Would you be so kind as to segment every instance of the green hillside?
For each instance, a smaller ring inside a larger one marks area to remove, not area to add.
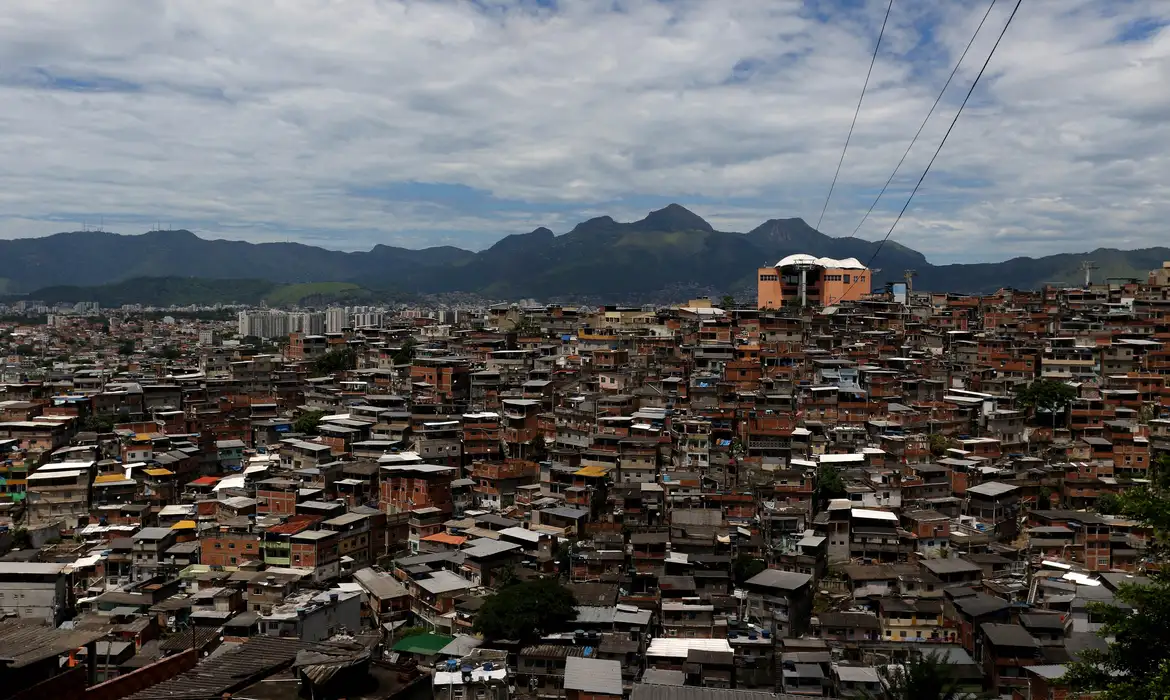
[[[94,301],[107,308],[115,308],[127,304],[139,304],[152,306],[235,304],[257,305],[263,303],[273,307],[300,306],[322,306],[334,303],[393,300],[403,296],[385,292],[374,292],[352,283],[326,282],[295,284],[280,284],[265,280],[245,279],[212,279],[183,277],[140,277],[105,285],[85,286],[58,286],[41,288],[28,294],[27,298],[50,303],[72,303],[84,301]]]
[[[307,300],[357,300],[371,297],[372,293],[356,284],[341,282],[317,282],[276,286],[270,293],[264,295],[264,301],[270,306],[292,306],[305,304]]]

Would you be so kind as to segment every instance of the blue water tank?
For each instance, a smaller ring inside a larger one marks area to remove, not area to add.
[[[493,670],[493,664],[490,662],[485,662],[483,666],[484,671],[488,671],[489,672]]]
[[[586,646],[583,653],[585,657],[589,657],[592,656],[593,652],[593,647],[589,646]]]

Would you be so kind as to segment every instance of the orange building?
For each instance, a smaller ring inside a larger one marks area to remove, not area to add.
[[[858,300],[871,293],[872,275],[864,264],[854,258],[839,260],[828,258],[819,258],[805,254],[794,254],[785,257],[774,266],[758,268],[757,285],[758,308],[763,309],[794,305],[801,306],[825,306],[848,300]]]

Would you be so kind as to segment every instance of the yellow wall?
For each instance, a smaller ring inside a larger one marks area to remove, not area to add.
[[[869,294],[871,290],[871,272],[867,270],[825,268],[820,278],[821,290],[821,302],[825,305],[831,305],[844,300],[856,301]]]
[[[773,267],[760,267],[757,273],[757,308],[778,308],[782,306],[782,283],[780,279],[780,271]]]
[[[838,303],[844,300],[856,301],[871,293],[872,275],[870,270],[826,268],[822,270],[809,270],[809,304],[829,305]],[[757,308],[779,308],[784,305],[783,294],[783,286],[780,269],[772,267],[762,267],[757,269]],[[793,299],[792,304],[800,303]]]

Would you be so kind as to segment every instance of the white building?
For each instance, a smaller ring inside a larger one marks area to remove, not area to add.
[[[69,589],[66,583],[66,566],[60,563],[0,562],[0,613],[11,614],[26,620],[46,623],[55,627],[62,622],[70,601],[68,601]]]
[[[268,612],[261,612],[259,623],[260,633],[266,636],[297,638],[306,642],[320,642],[345,631],[352,635],[361,629],[361,592],[336,588],[320,593],[306,592],[291,596]]]
[[[238,332],[240,336],[254,336],[264,339],[276,338],[288,336],[293,329],[292,315],[286,312],[278,311],[241,311],[238,316]]]
[[[349,316],[346,309],[341,307],[330,307],[325,312],[325,328],[324,332],[330,334],[341,333],[343,328],[349,326]]]

